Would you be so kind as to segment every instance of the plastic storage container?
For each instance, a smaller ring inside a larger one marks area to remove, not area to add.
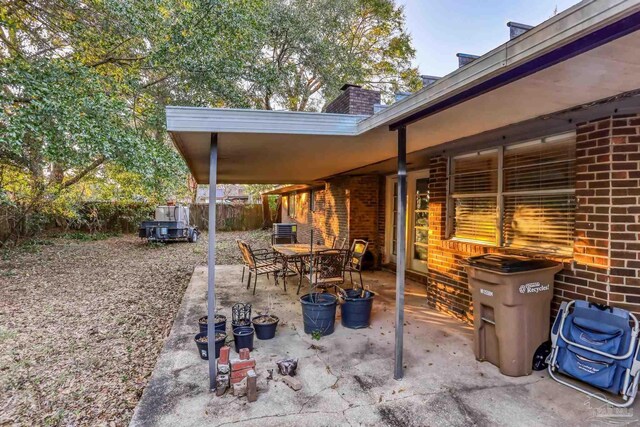
[[[467,268],[469,284],[473,299],[474,329],[474,350],[476,359],[489,362],[497,366],[503,374],[511,376],[531,375],[534,356],[539,347],[549,340],[550,318],[550,305],[553,295],[554,274],[562,269],[562,265],[548,260],[491,254],[467,259]]]

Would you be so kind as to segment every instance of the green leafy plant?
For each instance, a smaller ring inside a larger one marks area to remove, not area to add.
[[[313,330],[311,334],[312,339],[317,340],[319,341],[322,337],[323,336],[322,331],[318,330]]]
[[[404,10],[392,0],[158,0],[153,2],[105,0],[41,0],[0,2],[0,208],[11,207],[10,230],[0,241],[32,236],[54,225],[93,232],[102,230],[108,220],[102,215],[92,216],[83,211],[84,203],[98,200],[155,203],[192,196],[186,166],[172,145],[165,128],[165,105],[182,105],[318,111],[338,94],[341,85],[347,82],[381,90],[387,99],[398,90],[415,90],[421,82],[411,63],[414,52],[404,22]],[[130,223],[139,217],[133,212]]]

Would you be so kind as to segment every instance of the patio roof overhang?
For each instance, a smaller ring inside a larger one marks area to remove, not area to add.
[[[218,183],[309,183],[396,157],[397,139],[393,129],[408,125],[407,149],[409,153],[554,113],[637,89],[640,84],[640,2],[636,0],[586,0],[448,75],[437,82],[369,117],[320,113],[179,107],[167,107],[167,129],[198,183],[208,183],[211,133],[218,136]]]
[[[281,195],[301,191],[324,189],[324,182],[318,182],[310,184],[301,184],[283,185],[268,191],[263,192],[260,194],[264,196],[273,195]]]

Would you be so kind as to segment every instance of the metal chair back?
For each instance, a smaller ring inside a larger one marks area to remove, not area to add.
[[[334,249],[327,249],[329,250],[319,251],[313,255],[313,265],[311,281],[313,285],[332,284],[340,283],[344,281],[344,271],[346,251]]]
[[[362,267],[362,262],[367,250],[369,242],[361,239],[355,239],[352,244],[348,260],[349,266],[357,271],[361,271]]]
[[[332,248],[335,249],[344,249],[347,241],[347,238],[339,239],[336,237],[333,242]]]
[[[256,265],[255,258],[248,243],[244,241],[240,240],[238,240],[238,245],[241,251],[243,258],[244,262],[251,268],[255,268]]]

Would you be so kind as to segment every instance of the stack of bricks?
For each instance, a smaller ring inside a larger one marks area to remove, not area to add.
[[[216,396],[222,396],[229,387],[229,379],[231,368],[229,365],[229,354],[231,350],[228,346],[225,346],[220,349],[220,356],[216,362],[217,363],[216,388]]]
[[[225,346],[220,349],[220,355],[217,360],[216,395],[221,397],[230,386],[233,394],[237,396],[242,396],[246,395],[250,402],[257,400],[257,375],[255,371],[256,364],[255,359],[250,358],[250,351],[246,348],[240,349],[239,359],[230,360],[230,347]]]
[[[230,361],[231,369],[231,385],[239,383],[246,378],[249,371],[254,370],[256,365],[255,359],[250,357],[250,352],[248,348],[240,349],[239,359],[234,359]]]

